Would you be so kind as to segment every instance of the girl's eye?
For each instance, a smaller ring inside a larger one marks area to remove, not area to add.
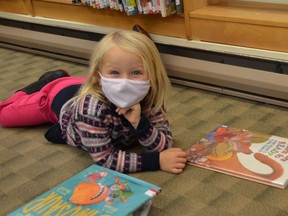
[[[110,71],[109,74],[114,75],[118,75],[121,74],[117,71]]]
[[[132,73],[133,76],[137,76],[142,75],[142,72],[138,70],[134,71]]]

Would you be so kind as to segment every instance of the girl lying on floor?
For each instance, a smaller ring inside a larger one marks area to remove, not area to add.
[[[172,136],[166,114],[166,104],[167,94],[170,84],[158,51],[153,41],[143,34],[133,31],[118,31],[106,35],[97,45],[91,58],[89,73],[88,77],[73,77],[63,70],[51,71],[42,75],[39,80],[14,93],[11,97],[0,103],[0,124],[4,127],[14,127],[40,125],[49,122],[54,124],[45,134],[47,140],[54,143],[66,143],[77,148],[88,152],[97,164],[124,173],[153,170],[161,170],[177,174],[184,170],[187,160],[187,153],[179,148],[172,148]],[[125,151],[126,147],[140,145],[144,151],[140,153]]]

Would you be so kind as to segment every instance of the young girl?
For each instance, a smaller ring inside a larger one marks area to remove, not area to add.
[[[187,153],[179,148],[172,148],[172,136],[166,116],[166,102],[167,94],[170,84],[158,51],[151,39],[140,33],[131,31],[120,31],[106,35],[97,45],[90,62],[90,72],[87,78],[70,77],[65,71],[61,70],[46,73],[36,82],[18,91],[8,99],[0,103],[0,125],[7,127],[26,126],[37,125],[50,122],[55,124],[46,132],[45,136],[50,142],[59,143],[65,143],[88,152],[97,164],[121,172],[132,172],[161,169],[173,173],[181,173],[185,167],[187,160]],[[139,145],[145,150],[141,153],[124,151],[126,147]]]

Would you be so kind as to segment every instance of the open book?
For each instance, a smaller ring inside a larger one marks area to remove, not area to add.
[[[247,130],[222,125],[218,127],[197,142],[191,145],[188,150],[190,155],[188,163],[200,167],[231,175],[250,180],[269,185],[281,188],[285,188],[288,182],[288,138],[258,133]]]
[[[151,199],[159,193],[161,189],[157,186],[133,177],[108,169],[96,165],[92,165],[59,185],[58,185],[9,214],[10,216],[37,215],[91,215],[133,215],[142,216],[147,215],[151,206]]]

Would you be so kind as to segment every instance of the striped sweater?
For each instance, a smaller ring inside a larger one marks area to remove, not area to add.
[[[68,144],[88,152],[97,164],[117,171],[125,173],[150,170],[156,170],[160,169],[159,158],[159,152],[171,147],[172,143],[172,137],[168,121],[162,113],[157,113],[152,110],[142,115],[137,130],[121,115],[120,117],[115,111],[116,107],[112,104],[108,106],[98,99],[88,95],[79,102],[72,106],[73,101],[71,100],[64,105],[61,111],[59,120],[63,138],[66,139]],[[141,146],[144,151],[140,153],[126,151],[127,147],[136,145]]]

